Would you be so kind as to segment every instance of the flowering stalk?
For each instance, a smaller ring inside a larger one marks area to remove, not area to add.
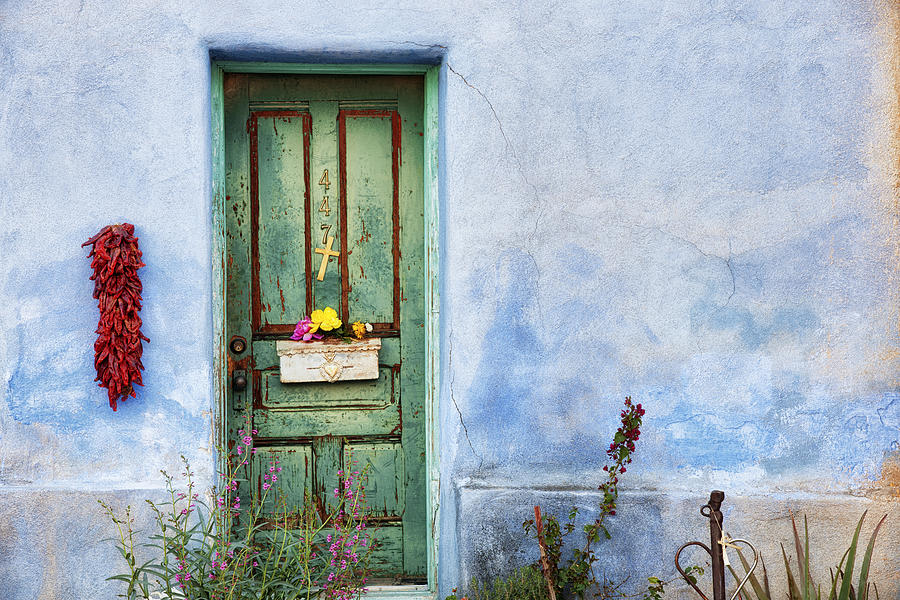
[[[253,436],[258,432],[248,427],[239,431],[231,452],[222,451],[226,458],[218,489],[211,491],[208,504],[195,490],[194,476],[184,456],[182,476],[186,484],[184,491],[178,490],[173,477],[165,473],[168,501],[157,503],[147,500],[159,529],[144,546],[155,550],[155,557],[141,565],[134,557],[133,525],[129,508],[124,519],[119,519],[108,505],[103,506],[118,528],[118,546],[129,567],[125,573],[110,577],[128,583],[127,599],[148,599],[160,591],[170,599],[237,600],[252,598],[271,600],[326,598],[330,600],[348,600],[364,593],[366,563],[371,549],[367,531],[364,486],[365,472],[338,473],[342,485],[336,490],[334,502],[318,507],[308,493],[302,507],[292,508],[276,493],[282,467],[273,460],[254,481],[249,481],[251,458],[256,452]]]
[[[605,479],[597,488],[603,493],[599,514],[594,521],[583,526],[585,537],[584,546],[573,549],[573,556],[564,567],[560,567],[563,537],[573,532],[578,513],[577,507],[573,507],[565,524],[561,527],[557,518],[552,515],[545,516],[543,542],[539,541],[546,556],[541,571],[560,594],[566,590],[582,599],[589,589],[600,584],[593,571],[593,564],[598,560],[592,546],[601,540],[601,534],[608,540],[611,536],[605,524],[607,517],[616,515],[619,476],[627,471],[626,465],[630,463],[640,435],[640,428],[645,411],[640,404],[633,404],[631,398],[627,397],[620,415],[621,423],[606,453],[610,462],[602,468],[606,474]],[[535,520],[529,520],[522,523],[527,533],[537,537]],[[537,515],[540,507],[535,507]]]
[[[361,556],[367,553],[369,546],[369,538],[366,530],[367,518],[364,509],[364,489],[362,485],[364,475],[357,471],[347,472],[339,471],[338,474],[343,480],[342,486],[334,490],[334,498],[340,500],[343,506],[338,512],[334,522],[335,533],[326,536],[326,541],[331,542],[329,549],[331,556],[329,563],[330,570],[324,587],[326,600],[349,600],[360,593],[358,588],[365,585],[366,579],[358,567]],[[362,593],[366,591],[363,586]]]
[[[596,527],[602,530],[609,539],[609,534],[603,524],[606,517],[615,515],[616,503],[618,496],[618,476],[626,472],[626,465],[632,462],[632,454],[635,450],[635,444],[640,436],[640,428],[645,411],[640,404],[633,405],[630,397],[625,398],[625,407],[621,412],[621,423],[607,452],[608,458],[612,461],[612,465],[604,465],[603,469],[607,474],[606,480],[598,486],[598,490],[602,491],[604,495],[600,515],[595,522]]]
[[[137,567],[134,549],[134,519],[131,513],[131,505],[126,506],[124,518],[119,518],[111,506],[98,498],[98,502],[115,525],[119,547],[129,569],[128,574],[114,576],[109,579],[117,579],[128,583],[127,598],[136,598],[139,591],[145,598],[150,594],[146,582],[141,581],[138,577],[140,569]]]

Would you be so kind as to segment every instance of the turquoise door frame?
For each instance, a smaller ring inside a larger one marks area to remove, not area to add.
[[[225,329],[225,177],[224,146],[224,98],[223,81],[225,72],[297,74],[384,75],[419,74],[423,76],[425,85],[424,148],[425,301],[426,319],[426,450],[428,537],[427,585],[370,587],[366,597],[372,600],[388,599],[433,600],[437,594],[437,564],[439,536],[439,453],[438,393],[440,389],[439,304],[438,167],[438,99],[440,66],[407,64],[351,64],[343,65],[253,62],[211,61],[211,87],[212,219],[212,278],[214,377],[214,425],[217,445],[225,447],[225,430],[227,367]]]

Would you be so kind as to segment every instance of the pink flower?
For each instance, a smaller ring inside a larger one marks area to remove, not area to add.
[[[305,317],[298,322],[290,339],[297,341],[303,341],[308,342],[314,339],[322,339],[322,335],[311,331],[313,323],[309,317]]]

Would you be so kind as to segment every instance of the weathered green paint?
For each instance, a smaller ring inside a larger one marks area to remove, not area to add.
[[[214,411],[213,416],[213,446],[220,448],[225,447],[226,429],[224,425],[227,408],[227,399],[225,395],[225,383],[227,375],[227,366],[224,313],[225,293],[225,257],[226,253],[225,232],[225,209],[224,110],[223,69],[213,62],[210,67],[210,107],[211,111],[210,152],[211,156],[212,272],[213,356]],[[216,456],[217,468],[222,468],[222,456]]]
[[[428,565],[428,589],[432,598],[437,595],[439,545],[440,535],[440,458],[439,393],[441,389],[440,316],[439,277],[440,271],[438,162],[439,158],[439,97],[440,67],[431,67],[425,73],[424,146],[424,175],[423,180],[425,244],[426,366],[426,465],[428,480],[426,504],[429,510]]]
[[[260,116],[256,121],[256,137],[258,141],[259,221],[259,279],[262,323],[287,323],[298,320],[293,316],[299,311],[306,312],[306,253],[301,250],[305,247],[303,218],[298,224],[298,215],[304,215],[306,185],[304,162],[304,133],[303,120],[299,117]]]
[[[391,119],[387,117],[352,117],[346,120],[346,136],[348,145],[347,184],[347,237],[349,245],[348,272],[351,286],[350,301],[363,321],[381,322],[393,322],[393,299],[392,295],[394,276],[391,250],[392,230],[392,170]],[[354,201],[364,198],[364,202]]]
[[[398,63],[394,64],[328,64],[294,63],[251,61],[218,61],[214,64],[224,72],[239,73],[317,74],[360,75],[364,74],[383,75],[422,74],[439,71],[439,67],[435,65]]]
[[[427,558],[428,585],[371,586],[368,596],[371,600],[406,598],[413,600],[434,599],[436,594],[439,539],[439,450],[438,395],[441,388],[440,372],[439,321],[439,218],[438,163],[439,151],[438,106],[440,67],[425,65],[309,65],[294,63],[235,63],[213,61],[211,71],[211,127],[213,231],[213,283],[214,351],[217,376],[214,381],[216,402],[215,420],[218,444],[223,445],[227,436],[224,422],[227,414],[228,364],[225,348],[228,341],[225,334],[224,281],[226,246],[225,236],[224,85],[225,72],[275,73],[388,74],[425,73],[424,144],[424,177],[425,287],[426,385],[425,393],[427,496],[428,517]],[[312,162],[312,173],[321,172],[322,166]]]
[[[373,574],[409,582],[427,581],[427,523],[425,449],[425,345],[423,165],[424,82],[421,76],[368,76],[227,74],[224,79],[226,231],[226,337],[241,336],[250,341],[249,351],[231,355],[232,369],[249,373],[249,390],[230,392],[230,431],[237,432],[249,417],[260,449],[251,478],[259,486],[268,461],[282,458],[288,466],[280,478],[289,504],[301,505],[306,489],[326,504],[340,483],[336,474],[343,469],[367,468],[371,517],[377,526],[373,534],[380,544],[377,560],[369,563]],[[281,384],[274,349],[275,339],[286,339],[301,316],[324,306],[334,306],[347,324],[354,320],[371,321],[384,342],[378,381],[351,381],[332,384]],[[340,257],[330,258],[323,281],[317,281],[318,263],[312,249],[324,247],[318,225],[331,225]],[[330,186],[318,185],[325,171],[311,173],[311,163],[329,169]],[[386,544],[380,540],[401,540],[400,544]]]

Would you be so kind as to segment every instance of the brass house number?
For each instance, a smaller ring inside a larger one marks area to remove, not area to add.
[[[323,224],[319,226],[323,233],[322,244],[325,248],[316,248],[315,252],[322,255],[322,259],[317,276],[317,281],[323,281],[324,277],[330,257],[338,257],[340,252],[332,250],[332,246],[335,238],[328,235],[333,224]],[[319,210],[320,213],[324,213],[326,217],[330,216],[331,210],[329,203],[329,197],[324,194]],[[330,184],[328,170],[325,168],[318,184],[324,186],[326,194]]]
[[[331,209],[329,205],[329,199],[327,195],[324,195],[321,204],[319,208],[319,212],[324,213],[326,217],[330,215]],[[319,185],[325,186],[324,187],[326,194],[329,187],[330,187],[330,183],[327,169],[325,169],[321,178],[320,177]]]

